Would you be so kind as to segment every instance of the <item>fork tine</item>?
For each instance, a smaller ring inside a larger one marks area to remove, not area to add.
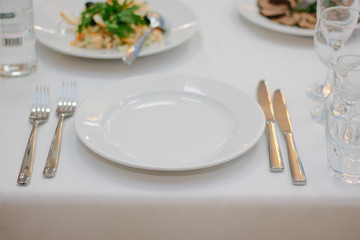
[[[42,95],[43,97],[42,91],[43,87],[41,86],[39,86],[38,89],[36,104],[36,117],[40,117],[42,116],[41,114],[42,106],[41,102],[42,104]]]
[[[39,112],[41,111],[41,104],[42,90],[42,86],[39,86],[38,90],[38,94],[36,95],[38,95],[36,103],[36,111]]]
[[[72,101],[75,100],[75,82],[73,81],[71,81],[70,86],[70,96]]]
[[[63,80],[61,92],[60,95],[60,97],[62,102],[62,106],[63,106],[67,109],[68,89],[68,82],[66,79],[64,82]]]
[[[73,106],[73,105],[76,100],[76,83],[75,81],[71,81],[70,83],[70,87],[69,96],[71,100],[71,106]]]
[[[72,102],[71,93],[72,83],[71,81],[67,81],[66,84],[66,98],[67,102],[66,102],[68,109],[71,107],[71,100]]]
[[[50,95],[49,86],[47,86],[46,91],[46,111],[48,112],[50,109],[49,110],[50,106]]]
[[[44,116],[48,113],[49,103],[49,97],[50,99],[49,92],[49,86],[45,86],[43,87],[43,91],[42,108],[42,113],[44,117],[46,117]]]
[[[40,103],[41,107],[41,114],[43,115],[45,111],[45,102],[46,94],[46,90],[45,85],[42,89],[41,100],[41,105]]]
[[[46,94],[47,96],[46,91],[46,86],[42,86],[42,90],[41,101],[41,112],[42,116],[43,116],[45,112],[46,102],[45,104],[46,100]]]
[[[71,86],[71,99],[72,105],[71,103],[72,108],[74,106],[76,106],[76,82],[74,81],[72,81]]]

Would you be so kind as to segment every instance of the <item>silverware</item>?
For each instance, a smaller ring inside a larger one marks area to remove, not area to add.
[[[276,115],[277,121],[285,139],[287,145],[288,157],[293,184],[298,185],[305,185],[307,181],[306,178],[302,163],[296,148],[291,124],[290,119],[286,105],[283,95],[279,89],[275,91],[273,99],[274,103],[274,110]]]
[[[294,9],[302,10],[308,7],[316,2],[316,0],[303,0],[299,2],[298,2],[296,6],[292,9]]]
[[[18,184],[25,185],[29,185],[32,173],[34,159],[36,138],[37,126],[47,121],[49,117],[50,113],[50,103],[49,86],[37,86],[35,91],[31,113],[29,119],[33,125],[29,139],[26,148],[19,175],[17,180]]]
[[[73,115],[76,109],[77,104],[76,97],[76,86],[74,81],[64,81],[62,84],[57,110],[56,110],[59,120],[56,128],[54,137],[51,144],[46,163],[43,173],[44,177],[53,177],[55,176],[58,165],[60,151],[62,132],[62,127],[64,119]]]
[[[284,170],[283,159],[280,151],[276,133],[275,126],[275,120],[271,98],[266,82],[263,80],[260,81],[258,86],[257,93],[258,101],[265,115],[266,121],[266,128],[268,137],[269,157],[270,166],[270,170],[274,172],[280,172]]]
[[[123,58],[123,60],[126,64],[130,65],[134,62],[138,55],[147,38],[152,31],[156,28],[164,29],[164,21],[162,17],[157,13],[153,12],[149,12],[146,17],[150,23],[150,29],[145,32],[135,43],[135,44],[130,47]]]

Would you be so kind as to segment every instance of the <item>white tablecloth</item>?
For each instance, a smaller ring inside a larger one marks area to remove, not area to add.
[[[78,239],[120,239],[153,240],[204,239],[208,240],[233,239],[360,239],[360,185],[351,185],[334,180],[327,170],[325,134],[323,126],[312,121],[310,112],[315,103],[306,97],[305,90],[310,84],[324,79],[326,68],[317,57],[313,49],[312,39],[275,33],[249,23],[238,14],[234,0],[211,1],[199,0],[181,0],[196,13],[199,25],[196,34],[187,42],[176,48],[157,55],[139,58],[133,66],[126,66],[119,60],[96,60],[73,57],[56,52],[38,43],[38,68],[36,72],[26,77],[8,79],[0,77],[0,126],[1,153],[0,164],[0,239],[45,239],[49,240]],[[23,187],[17,185],[16,181],[31,127],[27,119],[36,84],[49,84],[54,107],[63,80],[73,80],[77,82],[80,105],[82,100],[99,88],[132,76],[160,73],[182,73],[210,78],[230,84],[246,92],[255,99],[258,80],[267,79],[271,92],[280,87],[285,96],[294,128],[296,142],[308,179],[308,184],[304,186],[294,186],[291,181],[284,140],[279,132],[280,145],[285,161],[285,171],[281,173],[270,173],[269,168],[266,135],[262,136],[256,146],[245,154],[225,164],[201,170],[178,172],[161,172],[136,169],[119,165],[94,154],[83,145],[77,137],[74,128],[74,118],[67,119],[64,124],[62,147],[58,172],[54,179],[46,179],[41,175],[57,122],[54,110],[47,124],[39,126],[32,180],[29,186]],[[34,0],[35,9],[46,0]]]

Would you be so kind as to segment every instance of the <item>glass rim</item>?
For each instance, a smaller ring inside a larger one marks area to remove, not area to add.
[[[360,25],[356,24],[348,26],[341,25],[333,22],[333,21],[322,18],[324,17],[322,16],[329,12],[334,11],[341,9],[346,10],[353,11],[357,12],[359,17],[358,19],[360,19],[360,10],[351,7],[341,6],[337,6],[335,7],[331,7],[324,10],[321,14],[317,22],[319,23],[321,18],[321,21],[328,23],[329,25],[336,26],[344,28],[353,29],[359,28],[360,30]],[[360,21],[356,22],[359,23],[359,22]]]

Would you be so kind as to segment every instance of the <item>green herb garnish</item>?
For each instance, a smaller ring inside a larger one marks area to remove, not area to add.
[[[137,25],[146,25],[144,17],[134,14],[134,13],[139,7],[135,5],[131,7],[127,6],[133,2],[131,0],[128,4],[126,0],[122,4],[118,4],[117,0],[112,0],[112,5],[104,2],[97,2],[92,5],[84,10],[81,15],[82,20],[78,27],[78,32],[80,33],[86,28],[94,24],[93,16],[96,14],[100,14],[104,22],[105,29],[112,34],[116,34],[120,38],[125,38],[134,31],[131,27],[132,24]]]

